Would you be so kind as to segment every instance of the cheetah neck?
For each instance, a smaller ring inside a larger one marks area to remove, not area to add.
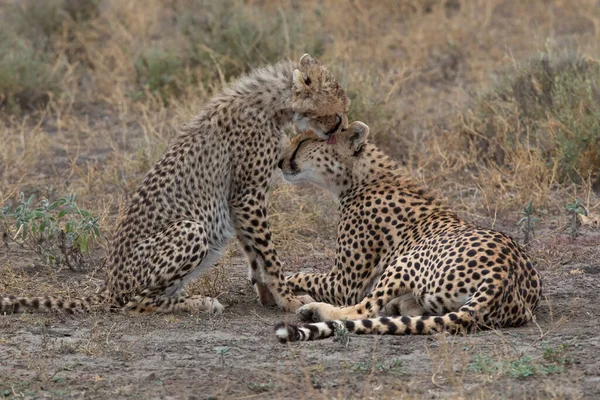
[[[349,187],[341,193],[339,197],[341,204],[354,201],[358,198],[364,199],[370,196],[373,200],[378,197],[382,198],[390,195],[395,198],[402,196],[411,207],[419,210],[415,217],[413,210],[403,206],[396,212],[397,217],[411,223],[415,223],[430,215],[452,213],[447,206],[405,174],[401,170],[397,163],[374,145],[367,142],[363,150],[363,154],[353,167]]]
[[[259,68],[233,82],[218,95],[207,108],[215,108],[221,113],[225,113],[231,116],[261,122],[271,121],[276,123],[279,128],[291,122],[293,118],[292,105],[292,77],[295,64],[291,62],[280,62],[280,63]]]
[[[362,153],[352,167],[351,182],[351,186],[362,186],[386,180],[394,180],[399,179],[405,181],[397,163],[374,145],[368,142],[363,145]]]

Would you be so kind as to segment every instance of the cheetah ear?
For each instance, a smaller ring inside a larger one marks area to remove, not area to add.
[[[307,89],[310,84],[310,82],[309,78],[298,69],[295,69],[293,73],[293,83],[295,88],[299,91],[303,91]]]
[[[307,53],[306,53],[300,58],[299,63],[299,65],[302,66],[308,66],[312,64],[318,64],[316,60],[313,58]]]
[[[369,133],[369,127],[365,124],[358,121],[354,121],[348,128],[350,148],[354,153],[360,151]]]

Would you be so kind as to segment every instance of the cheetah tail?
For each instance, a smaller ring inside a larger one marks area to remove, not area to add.
[[[27,311],[43,312],[62,311],[70,313],[88,312],[92,306],[103,304],[107,302],[108,296],[108,292],[104,291],[101,293],[78,299],[66,299],[59,297],[50,296],[40,297],[18,297],[14,296],[0,297],[0,314],[15,313]]]
[[[465,311],[458,311],[435,317],[425,316],[410,317],[406,316],[396,317],[384,317],[360,320],[330,321],[297,325],[281,323],[275,327],[276,335],[281,343],[322,339],[333,336],[336,330],[346,328],[348,332],[359,334],[386,334],[395,335],[418,334],[428,334],[445,330],[453,332],[464,331],[471,331],[477,326],[470,313]]]

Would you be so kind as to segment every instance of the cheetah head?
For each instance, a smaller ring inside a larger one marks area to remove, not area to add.
[[[367,125],[356,120],[346,129],[335,135],[333,140],[322,140],[314,133],[309,131],[294,137],[284,154],[278,165],[281,169],[286,180],[291,183],[309,182],[328,190],[337,196],[351,185],[353,169],[358,160],[363,156],[363,148],[370,129]]]
[[[347,114],[350,106],[350,99],[335,77],[331,73],[308,54],[303,54],[293,73],[292,102],[292,109],[294,113],[294,124],[297,131],[301,133],[311,131],[324,140],[340,129],[345,129],[348,124]]]

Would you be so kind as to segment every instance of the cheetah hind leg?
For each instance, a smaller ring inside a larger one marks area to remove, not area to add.
[[[221,252],[208,247],[208,239],[203,225],[197,222],[183,220],[174,223],[158,235],[153,245],[153,252],[148,261],[148,267],[152,272],[151,278],[145,289],[131,300],[124,308],[136,312],[157,312],[161,313],[185,311],[189,312],[208,311],[214,313],[220,313],[224,307],[215,299],[202,296],[186,296],[185,287],[200,274],[211,266],[220,256]]]
[[[407,293],[394,299],[385,305],[383,310],[380,311],[380,316],[394,317],[395,316],[407,316],[411,317],[416,316],[421,316],[427,314],[427,310],[422,307],[417,301],[412,293]]]

